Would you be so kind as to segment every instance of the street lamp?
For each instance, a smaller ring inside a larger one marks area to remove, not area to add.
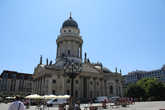
[[[81,67],[81,63],[77,63],[72,60],[70,60],[66,59],[66,63],[64,65],[64,74],[68,76],[69,76],[69,77],[71,80],[71,98],[69,106],[69,110],[74,110],[74,97],[73,99],[74,95],[74,80],[79,73],[81,72],[82,68]]]

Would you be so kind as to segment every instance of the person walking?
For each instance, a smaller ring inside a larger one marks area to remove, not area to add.
[[[8,109],[9,110],[25,110],[25,106],[24,105],[20,100],[20,96],[16,96],[15,101],[11,103],[11,104]]]

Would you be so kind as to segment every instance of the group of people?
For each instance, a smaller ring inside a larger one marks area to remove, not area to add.
[[[22,101],[21,102],[21,97],[20,96],[16,96],[15,101],[11,103],[8,109],[9,110],[25,110],[25,107]]]
[[[119,104],[120,105],[125,104],[129,105],[130,104],[135,104],[135,99],[131,97],[132,98],[124,97],[123,98],[119,98],[119,100],[117,101]]]

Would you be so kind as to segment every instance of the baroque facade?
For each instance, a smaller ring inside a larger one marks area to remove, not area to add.
[[[114,72],[111,71],[100,63],[91,63],[85,52],[85,57],[83,61],[82,56],[82,50],[83,40],[81,35],[80,37],[80,31],[77,22],[70,16],[62,25],[61,29],[60,30],[60,35],[58,36],[56,41],[57,45],[57,49],[56,60],[55,62],[46,60],[46,64],[43,64],[43,59],[41,55],[40,60],[40,62],[34,70],[33,79],[34,77],[33,88],[33,93],[42,94],[40,95],[47,94],[53,94],[58,95],[71,94],[71,79],[66,74],[64,70],[65,69],[65,65],[68,60],[81,65],[81,71],[74,80],[74,87],[73,96],[78,97],[89,98],[87,97],[108,96],[122,96],[123,87],[122,86],[122,78],[121,73],[117,72],[118,71]]]

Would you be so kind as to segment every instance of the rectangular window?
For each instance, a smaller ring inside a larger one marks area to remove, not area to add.
[[[56,80],[52,80],[52,81],[55,85],[56,81]]]

